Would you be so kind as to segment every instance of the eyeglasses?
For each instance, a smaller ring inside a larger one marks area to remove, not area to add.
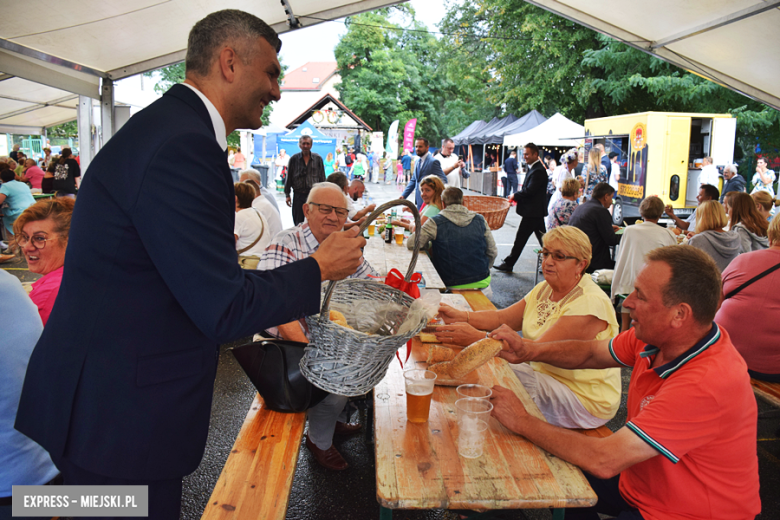
[[[336,207],[329,205],[310,202],[311,205],[317,206],[320,213],[326,215],[330,214],[333,211],[335,211],[338,217],[344,218],[348,216],[348,209],[344,208]]]
[[[19,234],[16,239],[16,243],[21,247],[25,247],[28,242],[32,242],[32,245],[37,249],[44,249],[47,241],[52,240],[45,234],[36,234],[30,237],[24,234]]]
[[[541,252],[542,258],[547,259],[551,254],[553,259],[553,260],[557,262],[561,262],[567,259],[573,259],[578,261],[579,259],[575,257],[570,256],[566,256],[566,255],[558,251],[551,251],[544,249]]]

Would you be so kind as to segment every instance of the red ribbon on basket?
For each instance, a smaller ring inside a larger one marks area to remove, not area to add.
[[[385,284],[400,290],[416,299],[420,297],[420,292],[418,284],[422,279],[421,273],[414,273],[408,283],[404,278],[402,274],[396,269],[394,268],[389,271],[385,280]],[[400,356],[397,351],[396,356],[402,368],[403,368],[404,362],[408,361],[412,350],[412,340],[410,339],[407,343],[407,353],[405,361],[401,361]]]

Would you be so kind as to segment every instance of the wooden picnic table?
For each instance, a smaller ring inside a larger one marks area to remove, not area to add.
[[[373,236],[368,239],[364,252],[364,257],[373,268],[384,278],[391,269],[396,268],[405,276],[412,257],[412,251],[407,248],[405,243],[399,247],[394,240],[390,243],[385,243],[381,236]],[[421,251],[418,256],[415,271],[421,271],[427,289],[444,289],[446,288],[426,252]]]
[[[466,509],[471,510],[556,508],[553,518],[563,518],[563,508],[592,506],[596,503],[597,497],[578,468],[552,455],[503,427],[495,418],[491,418],[483,455],[475,460],[459,457],[457,447],[457,417],[454,405],[457,396],[455,387],[435,386],[428,423],[416,424],[407,421],[402,367],[393,361],[386,376],[374,390],[375,443],[377,486],[377,496],[381,507],[380,518],[391,518],[393,509]],[[521,400],[530,414],[543,420],[539,410],[505,361],[497,358],[476,370],[480,384],[490,387],[497,384],[512,390]],[[495,308],[481,291],[454,291],[463,295],[475,311]],[[406,366],[425,368],[426,350],[415,337],[411,356]]]

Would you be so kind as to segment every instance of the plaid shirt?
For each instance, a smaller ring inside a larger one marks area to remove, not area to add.
[[[308,222],[303,222],[297,226],[283,231],[276,235],[263,254],[257,267],[258,270],[270,270],[295,261],[305,259],[318,250],[319,243],[311,231]],[[366,279],[372,276],[379,277],[378,273],[370,266],[364,258],[362,264],[350,278]],[[269,328],[268,332],[278,337],[277,328]],[[302,319],[300,320],[304,331],[308,334]]]

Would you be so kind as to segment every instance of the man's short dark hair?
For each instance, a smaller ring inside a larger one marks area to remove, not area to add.
[[[304,140],[308,140],[313,142],[313,138],[309,135],[303,135],[299,138],[299,142],[300,142]]]
[[[533,152],[537,155],[539,155],[539,150],[538,146],[533,143],[527,143],[524,148],[530,149]]]
[[[510,153],[510,155],[515,154],[518,152],[515,150],[511,150]]]
[[[712,323],[720,304],[722,285],[720,269],[711,257],[701,249],[687,245],[680,246],[674,245],[654,249],[646,255],[646,260],[666,263],[671,268],[671,275],[666,287],[662,288],[663,303],[667,308],[680,303],[686,303],[691,307],[694,319],[701,325]]]
[[[8,182],[12,181],[16,179],[16,175],[14,171],[9,169],[7,169],[2,171],[2,173],[0,173],[0,180],[2,180],[2,182]]]
[[[712,185],[708,184],[702,184],[699,190],[703,190],[704,194],[708,196],[712,200],[719,200],[720,197],[720,193],[718,188]]]
[[[619,156],[620,155],[616,152],[610,152],[608,155],[608,156],[610,160]]]
[[[348,180],[346,176],[343,172],[334,172],[327,177],[325,181],[338,185],[343,191],[348,185]]]
[[[454,141],[450,138],[448,137],[442,140],[442,146],[443,146],[448,143],[453,143],[454,145]]]
[[[425,138],[417,138],[416,141],[423,141],[426,147],[430,146],[429,145],[429,141]]]
[[[599,200],[605,196],[609,195],[615,192],[615,190],[610,184],[603,182],[599,182],[594,188],[592,194],[593,198]]]
[[[459,204],[463,204],[463,193],[461,189],[452,186],[445,189],[442,194],[442,201],[444,205],[448,207],[452,205]]]
[[[281,41],[276,32],[261,19],[249,13],[233,9],[225,9],[210,14],[196,23],[192,28],[189,34],[185,64],[186,74],[192,73],[202,77],[208,75],[217,54],[224,45],[231,45],[244,63],[250,62],[253,57],[252,49],[255,39],[262,37],[279,53],[281,46]]]

